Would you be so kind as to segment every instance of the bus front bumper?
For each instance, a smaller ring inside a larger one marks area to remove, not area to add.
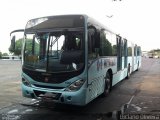
[[[69,104],[82,106],[86,105],[86,89],[84,88],[82,88],[77,91],[72,92],[68,91],[56,90],[49,89],[39,88],[30,87],[26,86],[22,83],[21,88],[22,86],[22,95],[25,97],[37,99],[49,101],[53,101],[57,103]]]

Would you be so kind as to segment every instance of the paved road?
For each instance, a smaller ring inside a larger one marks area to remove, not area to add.
[[[160,113],[160,82],[160,59],[154,59],[144,58],[142,62],[142,66],[138,72],[134,72],[131,76],[129,80],[126,79],[119,83],[113,88],[111,93],[107,98],[103,98],[99,97],[84,107],[78,107],[67,105],[55,104],[51,102],[45,103],[47,102],[38,101],[34,99],[25,99],[21,96],[20,85],[20,70],[21,72],[20,65],[21,67],[20,61],[0,61],[0,88],[2,88],[0,92],[0,114],[2,119],[6,120],[7,117],[13,118],[16,120],[38,120],[36,119],[43,120],[50,120],[54,119],[59,120],[82,120],[80,119],[89,120],[100,120],[111,119],[116,118],[116,115],[121,112],[126,114],[128,113],[132,114],[139,113]]]
[[[21,98],[21,91],[20,87],[21,77],[20,78],[21,70],[21,62],[19,61],[0,60],[0,109],[4,107],[8,106],[17,101]]]

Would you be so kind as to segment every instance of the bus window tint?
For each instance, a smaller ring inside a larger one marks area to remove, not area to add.
[[[135,45],[134,48],[134,56],[137,56],[137,45]]]
[[[117,56],[117,48],[116,35],[112,34],[112,54],[113,56]]]
[[[112,33],[111,33],[107,31],[101,31],[100,36],[100,56],[111,56],[116,55],[116,43],[115,43],[113,38],[113,43],[112,40]]]
[[[140,56],[141,54],[141,47],[139,45],[137,48],[137,56]]]
[[[125,41],[121,40],[121,46],[122,54],[120,55],[124,56],[124,42]]]
[[[95,49],[94,46],[95,42],[94,44],[95,38],[95,31],[93,29],[89,29],[88,32],[88,58],[91,59],[92,59],[96,58],[96,54],[94,50]]]
[[[132,51],[131,42],[128,41],[128,56],[132,56]]]

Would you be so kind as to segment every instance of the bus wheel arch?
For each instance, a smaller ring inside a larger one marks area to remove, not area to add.
[[[110,93],[112,86],[112,75],[113,77],[112,71],[113,70],[109,69],[106,74],[105,79],[104,92],[102,94],[103,97],[109,96],[107,95]]]

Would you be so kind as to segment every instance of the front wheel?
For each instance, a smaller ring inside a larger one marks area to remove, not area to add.
[[[107,73],[105,79],[104,91],[102,95],[104,97],[108,96],[109,92],[110,94],[111,88],[111,78],[109,74],[110,73]]]

